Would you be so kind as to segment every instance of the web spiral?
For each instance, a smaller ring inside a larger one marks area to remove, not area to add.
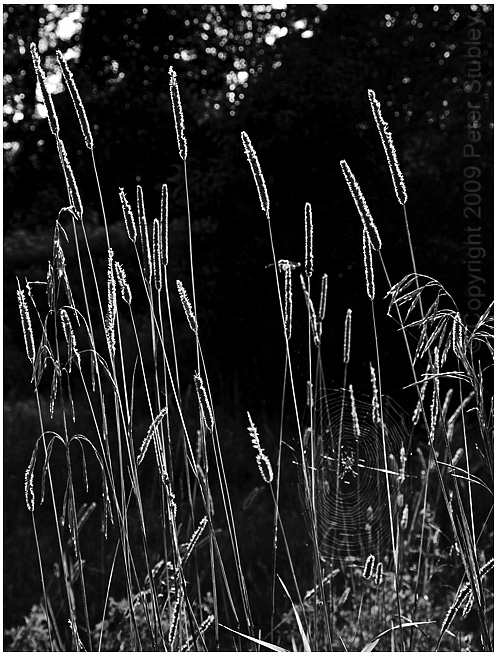
[[[353,396],[349,391],[342,390],[328,392],[315,401],[314,426],[305,433],[305,454],[309,475],[309,488],[313,490],[319,552],[323,559],[349,556],[362,559],[370,553],[382,558],[396,537],[397,516],[403,505],[402,487],[404,478],[403,445],[406,440],[407,431],[401,414],[388,397],[382,397],[382,414],[377,404]]]

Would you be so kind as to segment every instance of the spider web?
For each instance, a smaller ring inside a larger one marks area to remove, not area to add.
[[[395,536],[397,515],[403,502],[401,490],[403,474],[400,463],[400,450],[406,439],[407,431],[402,417],[389,398],[382,397],[382,420],[373,410],[372,401],[355,398],[346,390],[335,390],[325,393],[315,401],[315,422],[313,434],[308,430],[305,446],[308,469],[315,476],[313,485],[319,554],[325,559],[348,556],[363,558],[371,553],[381,558],[392,543],[390,512],[392,516]]]

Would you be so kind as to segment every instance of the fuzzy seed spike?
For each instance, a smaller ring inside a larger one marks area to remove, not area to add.
[[[266,184],[262,173],[258,157],[249,137],[247,133],[243,130],[241,137],[245,153],[251,168],[256,185],[262,209],[265,213],[269,221],[270,216],[269,214],[270,204]]]
[[[368,90],[368,96],[375,121],[387,159],[396,196],[400,205],[405,205],[407,201],[407,193],[403,175],[398,164],[397,155],[388,125],[383,118],[381,111],[381,106],[373,90]]]
[[[346,181],[356,206],[364,227],[367,232],[372,247],[376,250],[381,250],[382,243],[377,229],[363,194],[359,185],[349,166],[345,160],[341,160],[340,164]]]
[[[78,118],[87,148],[93,151],[94,144],[86,112],[72,74],[60,50],[56,51],[58,61],[65,81],[70,93]]]

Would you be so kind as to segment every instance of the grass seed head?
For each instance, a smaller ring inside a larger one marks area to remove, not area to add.
[[[273,480],[273,472],[270,460],[264,453],[261,452],[257,454],[256,459],[257,465],[263,480],[269,485]]]
[[[321,290],[319,308],[319,317],[320,321],[323,321],[325,317],[327,299],[328,289],[328,276],[325,272],[322,277],[321,284]]]
[[[474,597],[471,591],[468,594],[468,599],[462,611],[462,619],[466,618],[470,612],[474,604]]]
[[[312,209],[310,203],[306,202],[305,207],[305,273],[306,277],[310,278],[313,272],[313,230]]]
[[[33,365],[35,358],[35,349],[33,331],[28,307],[24,292],[20,287],[18,281],[18,286],[17,295],[21,321],[27,357]]]
[[[309,293],[306,287],[304,279],[301,273],[300,278],[302,287],[308,309],[309,319],[312,331],[313,338],[314,344],[317,348],[320,346],[321,334],[319,325],[313,303]]]
[[[55,310],[55,284],[54,280],[53,267],[51,262],[49,260],[48,264],[47,277],[47,300],[49,309]]]
[[[432,400],[430,410],[430,427],[429,438],[430,444],[434,442],[436,427],[438,419],[440,403],[439,398],[439,355],[438,348],[434,347],[432,363],[435,375],[433,382],[433,389]]]
[[[251,168],[256,185],[260,201],[261,207],[269,221],[270,215],[269,217],[270,204],[266,184],[261,169],[258,157],[249,137],[245,131],[241,132],[241,137],[245,153]]]
[[[405,205],[407,201],[407,194],[403,175],[398,164],[397,156],[388,124],[384,120],[381,111],[381,106],[373,90],[368,90],[368,95],[372,111],[388,162],[393,183],[397,199],[401,205]]]
[[[152,278],[152,261],[149,237],[148,228],[146,221],[145,216],[140,219],[139,227],[140,225],[140,229],[142,248],[144,275],[145,279],[150,283]]]
[[[208,522],[207,515],[200,521],[199,525],[192,536],[187,546],[185,554],[182,559],[182,566],[186,562],[193,551]]]
[[[375,285],[373,268],[372,257],[371,242],[367,232],[364,228],[363,233],[363,243],[364,265],[365,270],[366,284],[367,294],[371,301],[373,301],[375,297]]]
[[[481,579],[488,574],[494,569],[494,557],[484,564],[479,570],[479,575]]]
[[[251,437],[251,442],[254,448],[259,451],[261,448],[259,439],[259,435],[256,427],[249,412],[247,412],[248,419],[249,423],[249,427],[247,428]]]
[[[60,375],[58,363],[54,368],[49,399],[49,411],[50,417],[52,420],[54,413],[56,400],[59,387],[59,379]]]
[[[132,209],[126,197],[125,193],[124,188],[119,188],[119,196],[123,213],[124,220],[127,233],[130,240],[134,243],[136,242],[137,232],[136,225]]]
[[[159,425],[168,412],[168,408],[167,406],[162,409],[154,419],[149,427],[147,434],[141,445],[137,459],[137,466],[139,466],[143,460],[153,437],[157,433]],[[167,470],[163,472],[167,482]]]
[[[193,309],[182,282],[177,279],[176,283],[182,305],[188,321],[190,327],[196,335],[198,331],[198,327],[196,318]]]
[[[263,479],[268,484],[272,482],[273,478],[273,472],[270,460],[264,453],[261,447],[258,432],[249,412],[247,412],[249,423],[249,427],[247,428],[251,437],[251,442],[253,446],[257,451],[256,460],[258,468]]]
[[[215,619],[214,615],[210,614],[212,615],[208,615],[206,619],[200,624],[199,628],[199,632],[201,635],[205,633],[209,627],[213,624]]]
[[[76,360],[79,367],[80,364],[80,354],[77,348],[76,339],[69,316],[65,309],[61,309],[60,316],[65,337],[68,348],[68,353],[69,367],[71,366],[71,362],[74,356]]]
[[[356,438],[359,438],[361,435],[358,417],[354,395],[353,387],[350,383],[349,387],[351,407],[351,412],[353,427]]]
[[[132,298],[131,290],[126,278],[126,273],[123,267],[120,263],[116,261],[115,264],[115,270],[118,283],[121,293],[123,299],[130,307]]]
[[[351,338],[352,309],[348,309],[346,313],[344,333],[343,350],[343,363],[345,364],[349,363],[350,356]]]
[[[169,256],[169,220],[168,215],[169,211],[168,207],[169,201],[168,203],[169,194],[167,185],[163,183],[161,191],[161,211],[160,215],[161,231],[161,248],[162,262],[165,266],[168,264]]]
[[[364,228],[367,232],[372,246],[375,250],[381,250],[382,243],[376,226],[374,222],[367,204],[360,187],[355,178],[349,166],[345,160],[341,160],[340,164],[345,178],[363,224]]]
[[[58,139],[59,134],[59,124],[52,98],[52,96],[49,92],[47,87],[46,76],[41,66],[41,61],[36,44],[31,42],[30,49],[32,58],[38,83],[39,83],[43,98],[43,100],[47,110],[48,120],[51,133]]]
[[[116,350],[115,333],[115,322],[117,314],[116,282],[114,275],[113,259],[114,255],[113,250],[109,248],[108,253],[108,266],[107,279],[108,301],[107,313],[105,319],[105,330],[106,338],[111,358],[114,359]]]
[[[471,400],[475,397],[475,392],[471,391],[469,395],[465,398],[447,421],[447,433],[448,443],[452,441],[454,430],[456,422],[461,414],[462,414],[464,409]]]
[[[450,607],[443,620],[441,628],[441,635],[449,628],[453,619],[458,611],[464,604],[468,602],[469,596],[472,596],[472,591],[468,582],[462,585],[456,594],[452,604]]]
[[[66,182],[68,193],[70,203],[75,212],[78,219],[82,220],[83,216],[83,207],[79,191],[71,165],[69,161],[65,147],[61,139],[57,139],[58,151]]]
[[[152,276],[152,263],[150,246],[147,222],[145,212],[143,193],[142,187],[137,184],[137,208],[139,227],[139,231],[142,250],[142,256],[144,276],[146,280],[150,283]]]
[[[177,142],[180,156],[183,161],[186,161],[187,157],[187,141],[185,135],[185,128],[184,119],[176,73],[171,65],[169,69],[170,81],[170,92],[173,109],[176,133],[177,137]]]
[[[376,379],[376,373],[374,367],[370,363],[370,367],[372,390],[372,419],[375,424],[379,425],[381,422],[381,417],[378,391]]]
[[[447,414],[450,402],[453,395],[453,389],[451,388],[447,391],[441,412],[441,420],[444,422],[446,419]]]
[[[159,219],[155,218],[153,224],[153,246],[152,250],[153,254],[153,273],[156,290],[161,292],[162,286],[162,247],[161,226]]]
[[[453,350],[455,354],[459,359],[463,359],[465,355],[464,328],[462,323],[461,318],[459,313],[457,313],[453,322],[451,333],[452,333],[452,337],[451,341]]]
[[[76,111],[87,148],[93,151],[94,144],[86,112],[72,74],[60,50],[56,51],[58,61],[65,81],[68,88]]]
[[[171,614],[169,631],[168,638],[171,650],[174,651],[173,646],[177,635],[180,616],[180,611],[182,604],[181,597],[176,599],[173,605],[173,609]]]
[[[212,432],[214,427],[214,417],[211,405],[209,401],[208,396],[201,377],[197,371],[194,375],[194,381],[202,418],[204,423],[209,431]]]
[[[292,285],[292,277],[291,272],[300,267],[300,262],[293,262],[289,260],[282,259],[278,261],[277,265],[280,272],[284,272],[284,319],[285,335],[288,341],[291,338],[292,332],[293,304]]]
[[[285,269],[284,277],[285,275],[284,292],[284,319],[285,333],[287,340],[290,340],[292,332],[292,298],[292,281],[291,270],[289,267]]]
[[[36,462],[38,446],[38,441],[37,441],[33,450],[32,453],[29,465],[25,472],[25,499],[27,507],[30,512],[34,512],[35,505],[34,484],[34,470]]]

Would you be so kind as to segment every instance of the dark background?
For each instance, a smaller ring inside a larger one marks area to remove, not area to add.
[[[93,130],[97,164],[117,259],[131,267],[131,248],[124,232],[117,188],[123,186],[133,202],[136,183],[143,185],[148,220],[158,215],[161,183],[170,185],[171,279],[189,280],[185,196],[170,101],[168,67],[173,65],[178,75],[189,149],[188,163],[200,332],[220,424],[226,428],[228,466],[239,485],[235,504],[258,483],[257,472],[236,473],[251,451],[232,446],[247,438],[244,415],[248,408],[259,420],[269,456],[275,456],[285,351],[283,345],[266,223],[240,140],[241,129],[248,132],[257,151],[268,187],[277,258],[304,261],[304,203],[312,203],[315,238],[315,269],[311,293],[317,304],[321,274],[329,274],[329,295],[322,350],[327,387],[342,385],[342,333],[346,309],[353,308],[351,380],[359,390],[369,391],[369,363],[375,356],[369,303],[365,292],[360,221],[338,163],[345,157],[359,181],[383,240],[383,254],[393,283],[411,271],[402,210],[395,197],[386,161],[367,98],[367,89],[374,88],[391,129],[408,190],[407,207],[418,270],[439,280],[465,314],[468,301],[466,229],[463,150],[468,141],[468,100],[481,104],[480,141],[475,147],[480,154],[481,242],[487,252],[482,264],[483,310],[492,300],[492,6],[486,5],[360,5],[287,5],[284,10],[265,5],[54,5],[4,5],[4,449],[5,625],[17,623],[41,594],[29,515],[24,504],[23,477],[39,429],[15,295],[16,279],[44,280],[58,211],[68,202],[53,138],[35,106],[36,81],[29,54],[29,42],[38,42],[46,71],[55,70],[55,48],[76,54],[70,64]],[[67,90],[53,95],[66,147],[80,188],[93,250],[105,273],[106,250],[100,206],[89,152],[85,147]],[[385,318],[387,285],[377,266],[377,302],[384,389],[411,413],[413,397],[402,389],[411,380],[395,324]],[[300,395],[303,399],[307,367],[305,308],[296,276],[294,336],[291,345]],[[184,388],[192,381],[194,355],[181,308],[175,300]],[[469,86],[469,31],[473,16],[483,19],[477,64],[480,92]],[[57,37],[57,26],[66,15],[82,7],[81,28],[68,41]],[[249,73],[245,84],[232,84],[236,70]],[[77,262],[69,245],[66,252],[69,274]],[[134,312],[147,314],[138,296],[134,301]],[[268,572],[254,555],[252,571]],[[268,38],[275,26],[286,28],[277,39]],[[51,380],[42,380],[41,391],[46,394]]]

